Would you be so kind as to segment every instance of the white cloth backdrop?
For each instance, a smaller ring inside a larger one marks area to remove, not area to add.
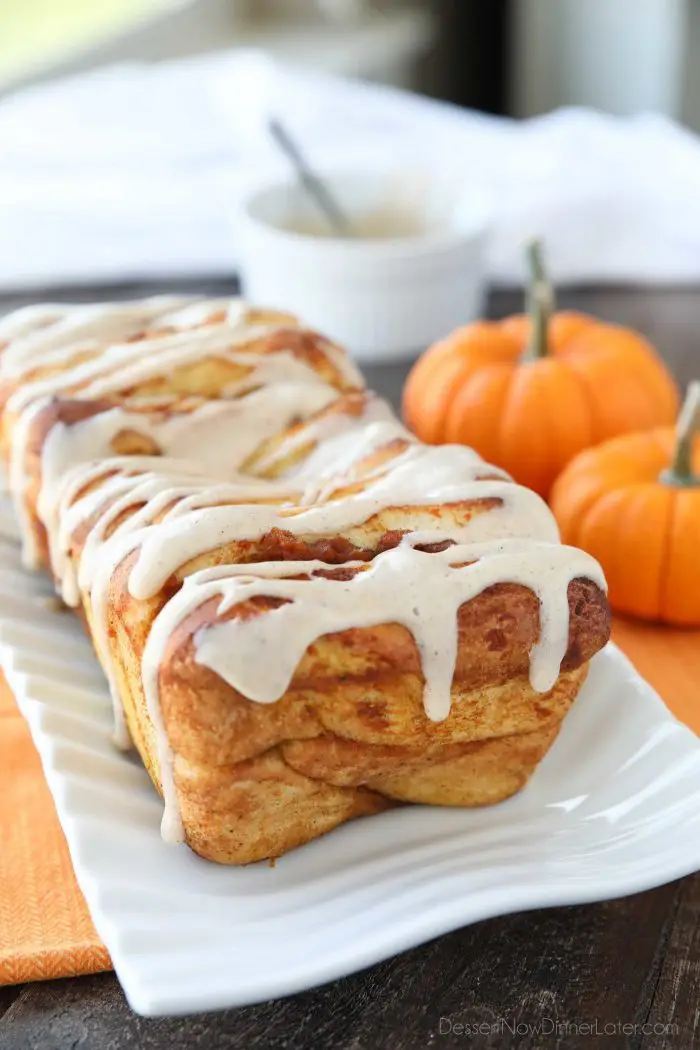
[[[383,163],[434,165],[469,186],[487,190],[497,204],[489,276],[500,284],[520,281],[522,240],[536,232],[546,237],[551,268],[558,282],[600,281],[691,282],[700,280],[700,139],[665,119],[651,114],[623,120],[581,110],[566,110],[524,123],[487,117],[397,91],[280,67],[264,55],[241,51],[154,66],[118,66],[25,90],[0,102],[0,291],[64,283],[225,274],[236,268],[235,215],[237,202],[248,187],[287,169],[265,138],[265,117],[273,111],[286,120],[318,167]]]

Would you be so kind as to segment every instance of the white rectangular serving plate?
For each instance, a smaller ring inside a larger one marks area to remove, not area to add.
[[[16,544],[0,539],[0,660],[38,748],[82,891],[132,1008],[143,1015],[171,1015],[243,1005],[300,991],[352,972],[462,925],[513,911],[601,900],[651,888],[700,869],[700,740],[677,720],[613,645],[593,659],[589,677],[554,746],[523,793],[496,807],[473,810],[408,807],[350,823],[269,865],[227,869],[198,859],[186,846],[170,847],[160,840],[161,803],[139,761],[116,751],[110,741],[111,708],[103,677],[77,619],[52,607],[50,584],[22,570]]]

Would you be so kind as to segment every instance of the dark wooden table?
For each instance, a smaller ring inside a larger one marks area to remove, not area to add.
[[[545,910],[490,920],[455,932],[361,973],[285,1000],[188,1019],[143,1020],[131,1012],[112,974],[0,989],[0,1050],[177,1050],[182,1047],[210,1050],[422,1050],[431,1047],[594,1047],[690,1050],[700,1046],[700,875],[631,898],[594,905]],[[585,310],[643,331],[656,344],[682,383],[700,376],[700,290],[589,289],[561,294],[560,305]],[[397,365],[364,369],[370,384],[397,403],[406,367]],[[40,298],[94,299],[99,293],[76,289],[0,300],[0,312]],[[169,289],[139,286],[99,289],[100,298],[131,297]],[[491,297],[491,314],[499,316],[519,308],[519,296],[502,293]],[[233,288],[221,282],[198,282],[187,289],[221,294]],[[481,1034],[465,1036],[463,1026],[481,1025]]]

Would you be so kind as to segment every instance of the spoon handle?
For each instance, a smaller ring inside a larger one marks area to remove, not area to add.
[[[300,181],[308,193],[316,202],[326,216],[333,229],[339,234],[347,235],[349,231],[349,223],[344,213],[328,190],[323,181],[313,172],[296,144],[280,121],[274,118],[269,121],[269,131],[280,147],[290,160],[297,172]]]

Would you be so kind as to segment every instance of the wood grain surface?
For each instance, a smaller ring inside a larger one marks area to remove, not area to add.
[[[432,1047],[527,1048],[625,1047],[634,1050],[693,1050],[700,1047],[700,875],[633,897],[594,905],[544,910],[486,921],[445,936],[356,975],[288,999],[212,1015],[173,1020],[143,1020],[130,1011],[113,974],[0,989],[0,1050],[178,1050],[182,1048],[262,1050],[421,1050]],[[682,384],[700,376],[700,290],[576,289],[560,295],[560,304],[640,329],[656,344]],[[700,732],[700,633],[670,631],[619,621],[614,628],[617,642],[678,713]],[[0,300],[0,312],[40,299],[123,298],[170,290],[170,286],[136,285],[93,290],[65,289]],[[365,368],[369,384],[397,404],[406,370],[405,364]],[[520,295],[501,292],[490,299],[490,313],[496,317],[520,308]],[[232,282],[191,282],[187,290],[221,294],[233,290]],[[465,1034],[465,1026],[475,1026],[477,1034]]]

